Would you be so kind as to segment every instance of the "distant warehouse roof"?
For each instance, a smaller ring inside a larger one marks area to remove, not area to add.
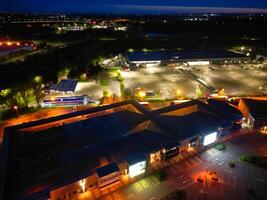
[[[65,80],[61,80],[59,84],[52,85],[49,89],[49,90],[53,90],[63,92],[71,91],[74,92],[77,84],[78,82],[77,80],[69,79],[63,79]]]
[[[129,53],[126,54],[126,56],[130,62],[143,61],[177,61],[198,60],[213,60],[234,59],[243,59],[248,57],[245,55],[225,50],[183,50],[181,51],[153,51],[149,52],[137,51]]]

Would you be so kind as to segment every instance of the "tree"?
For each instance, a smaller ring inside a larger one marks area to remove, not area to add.
[[[37,103],[38,107],[40,107],[40,104],[41,100],[44,96],[43,91],[42,93],[43,84],[42,80],[43,80],[41,76],[36,76],[31,82],[32,87],[33,91],[33,95],[35,96],[35,99]]]
[[[20,96],[21,97],[23,101],[25,109],[28,110],[29,110],[29,105],[28,107],[30,95],[30,90],[32,89],[29,82],[22,82],[24,83],[20,83],[18,88],[19,92],[17,93],[18,97],[17,95],[18,100]]]

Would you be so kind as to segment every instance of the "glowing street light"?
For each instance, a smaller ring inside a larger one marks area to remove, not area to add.
[[[19,116],[18,113],[18,106],[16,104],[13,108],[16,112],[17,118]]]
[[[241,48],[242,52],[245,48],[243,45]]]
[[[140,91],[139,90],[138,95],[140,98],[144,98],[146,95],[145,91]]]
[[[177,97],[178,96],[180,96],[182,92],[180,92],[182,91],[178,89],[179,90],[176,90]]]
[[[41,82],[42,78],[41,76],[36,76],[34,79],[35,82],[37,83]]]

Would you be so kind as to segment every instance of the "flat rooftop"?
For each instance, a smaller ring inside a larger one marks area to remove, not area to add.
[[[181,104],[179,104],[172,106],[153,111],[156,118],[166,129],[170,133],[179,141],[193,137],[197,135],[204,134],[208,134],[215,131],[215,127],[219,127],[228,120],[219,112],[211,106],[203,102],[196,100],[188,102]]]
[[[141,152],[145,156],[152,152],[157,151],[165,145],[169,145],[174,143],[179,144],[178,141],[198,135],[202,133],[207,133],[226,120],[218,114],[211,106],[197,100],[178,105],[168,107],[154,111],[150,111],[134,100],[131,100],[110,105],[80,111],[60,116],[10,127],[5,130],[3,146],[4,163],[1,167],[0,181],[5,187],[1,188],[5,196],[10,200],[20,197],[28,197],[25,199],[34,199],[34,195],[41,193],[47,193],[48,196],[51,188],[56,188],[77,181],[94,173],[96,169],[104,166],[108,163],[118,163],[123,162],[131,155]],[[103,158],[107,162],[103,163]]]
[[[62,80],[57,84],[52,85],[49,89],[52,90],[60,91],[62,92],[66,92],[70,91],[74,92],[78,82],[77,80],[69,79],[64,79]]]
[[[77,114],[73,113],[54,118],[52,121],[74,118],[81,118],[77,121],[58,124],[40,128],[41,122],[18,125],[9,129],[10,133],[5,133],[4,140],[9,142],[8,147],[7,169],[6,174],[7,179],[6,186],[4,190],[9,199],[16,199],[19,197],[25,197],[32,199],[32,195],[36,192],[42,192],[58,186],[64,183],[68,184],[88,176],[94,173],[96,169],[102,166],[101,159],[104,158],[108,163],[113,162],[120,162],[127,156],[140,150],[147,152],[160,147],[161,143],[167,142],[170,138],[169,134],[164,133],[149,119],[148,115],[141,112],[142,106],[138,104],[139,108],[130,102],[125,102],[109,106],[96,108],[83,111]],[[51,121],[46,119],[42,121],[45,124]]]
[[[182,50],[180,51],[150,51],[146,52],[142,51],[137,51],[131,52],[126,54],[126,56],[130,62],[141,61],[176,61],[197,60],[202,60],[225,59],[244,58],[248,58],[245,55],[230,51],[226,50]]]
[[[244,98],[245,99],[242,99],[245,103],[249,109],[250,114],[251,114],[254,119],[260,119],[267,120],[267,101],[265,100],[260,100]]]

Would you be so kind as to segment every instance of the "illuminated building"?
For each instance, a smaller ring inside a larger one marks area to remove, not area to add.
[[[140,65],[148,67],[150,66],[167,65],[171,66],[174,64],[186,64],[191,66],[200,65],[208,65],[211,63],[218,62],[225,63],[225,61],[230,62],[234,62],[249,61],[249,57],[245,55],[225,50],[181,50],[179,51],[140,51],[128,52],[125,56],[129,63],[133,65],[140,66]]]
[[[231,124],[233,120],[224,115],[222,110],[199,100],[195,100],[151,111],[144,106],[133,100],[92,108],[55,117],[27,123],[6,128],[4,133],[3,146],[3,162],[0,173],[1,191],[1,199],[48,199],[72,198],[74,194],[87,192],[94,189],[104,192],[108,187],[109,191],[122,185],[121,178],[126,176],[128,179],[142,177],[152,164],[175,156],[191,147],[205,148],[220,140],[223,129],[222,125],[226,122]]]
[[[143,153],[136,153],[136,154],[128,156],[128,158],[126,160],[129,167],[128,168],[128,172],[130,177],[132,178],[142,174],[145,173],[146,169],[146,158]]]

